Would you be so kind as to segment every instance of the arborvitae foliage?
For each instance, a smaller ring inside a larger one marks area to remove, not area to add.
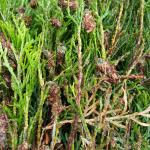
[[[149,132],[150,120],[150,105],[149,107],[150,94],[150,0],[47,0],[1,0],[0,3],[0,149],[10,149],[17,150],[37,149],[42,150],[47,149],[56,150],[87,149],[91,150],[114,149],[150,149],[150,136]]]

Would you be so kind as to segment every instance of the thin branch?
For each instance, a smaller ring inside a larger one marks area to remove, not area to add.
[[[81,89],[82,80],[83,76],[82,69],[82,50],[81,52],[82,47],[81,36],[80,37],[81,31],[81,27],[78,28],[78,34],[77,32],[78,38],[78,65],[79,73],[78,80],[78,84],[77,89],[78,87],[77,91],[78,89],[77,100],[77,104],[79,107],[80,104],[82,92]]]

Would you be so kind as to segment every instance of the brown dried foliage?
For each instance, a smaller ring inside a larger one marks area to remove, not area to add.
[[[52,108],[52,112],[54,116],[55,115],[57,114],[58,115],[63,109],[61,102],[60,92],[60,88],[59,87],[56,83],[52,82],[51,81],[50,86],[49,95],[47,99]]]
[[[75,0],[70,0],[69,2],[66,0],[59,0],[59,5],[63,8],[67,8],[68,7],[72,10],[76,10],[78,7],[78,2]]]
[[[20,7],[18,10],[19,14],[23,15],[25,12],[25,8],[24,7]]]
[[[96,23],[91,11],[87,9],[86,8],[83,20],[83,27],[86,31],[88,33],[92,32],[95,28],[96,27]]]
[[[7,40],[4,34],[5,33],[0,32],[0,41],[2,45],[3,50],[4,49],[6,48],[10,50],[11,50],[11,44],[9,40]]]
[[[117,72],[115,68],[115,66],[114,66],[108,62],[103,60],[104,59],[99,58],[97,62],[96,69],[96,74],[99,75],[103,74],[102,75],[104,74],[107,78],[108,76],[108,81],[111,83],[117,83],[119,79]]]
[[[30,16],[23,16],[23,20],[24,20],[26,26],[29,27],[32,23],[32,17]]]
[[[65,150],[64,145],[61,143],[56,143],[54,149],[55,150]]]
[[[110,46],[109,42],[110,44],[110,33],[106,31],[104,33],[104,44],[107,51],[109,48],[109,44]]]
[[[51,52],[49,52],[48,55],[48,61],[47,65],[48,69],[54,68],[55,67],[54,54]]]
[[[150,59],[150,54],[146,54],[148,55],[145,55],[145,59]]]
[[[8,120],[6,115],[4,114],[0,114],[0,149],[1,149],[5,148],[6,144],[6,140],[7,140],[6,136],[8,127]]]
[[[56,68],[55,59],[55,55],[53,51],[52,50],[48,51],[50,50],[44,50],[43,53],[44,58],[47,62],[46,69],[48,70],[49,76],[50,78],[54,76],[55,72],[55,66]]]
[[[52,18],[51,21],[51,23],[54,27],[59,28],[63,25],[62,24],[57,18]]]
[[[119,80],[130,79],[134,80],[139,79],[143,79],[144,77],[144,75],[142,74],[132,74],[127,76],[125,75],[120,75],[118,74],[116,69],[115,66],[106,61],[102,60],[104,59],[99,58],[97,62],[96,69],[96,75],[105,75],[106,79],[105,77],[105,80],[111,83],[115,83],[115,84],[119,82]]]
[[[8,60],[10,64],[12,67],[12,68],[16,69],[17,67],[17,63],[15,57],[13,53],[11,44],[10,40],[5,37],[4,33],[0,32],[0,41],[2,45],[2,48],[5,49],[6,47],[7,51],[7,55],[9,59]]]
[[[64,61],[66,48],[67,47],[63,46],[63,44],[60,44],[57,49],[57,65],[62,65]]]
[[[34,9],[37,8],[38,4],[38,1],[36,0],[31,0],[30,3],[30,7]]]
[[[29,148],[29,146],[27,142],[24,142],[24,143],[18,146],[18,150],[28,150]]]
[[[2,73],[4,74],[2,75],[4,80],[5,81],[7,86],[10,88],[11,86],[11,78],[10,74],[6,73]]]

